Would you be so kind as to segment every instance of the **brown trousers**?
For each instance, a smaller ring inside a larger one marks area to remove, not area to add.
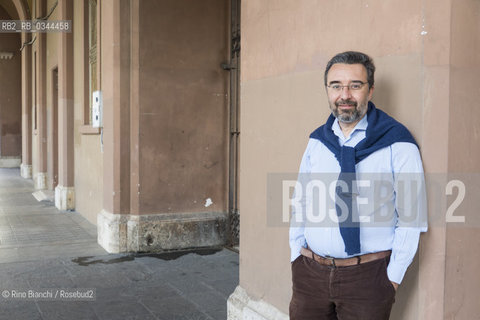
[[[387,268],[389,257],[384,258],[358,265],[345,267],[334,267],[321,265],[313,259],[300,255],[292,264],[293,293],[289,310],[291,320],[388,320],[395,297],[395,290],[387,276]]]

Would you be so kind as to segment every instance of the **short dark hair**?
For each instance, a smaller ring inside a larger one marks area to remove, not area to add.
[[[327,64],[325,72],[324,77],[325,86],[327,86],[327,75],[330,69],[333,65],[338,63],[349,64],[362,64],[366,68],[367,74],[367,79],[370,89],[374,84],[374,77],[375,67],[372,58],[365,54],[360,52],[352,51],[348,51],[346,52],[340,53],[334,56]]]

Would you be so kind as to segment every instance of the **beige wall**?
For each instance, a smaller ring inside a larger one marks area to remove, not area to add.
[[[84,106],[90,102],[85,100],[84,91],[86,85],[88,88],[88,74],[84,75],[84,64],[88,63],[88,59],[85,61],[83,53],[84,45],[89,46],[84,43],[83,1],[74,1],[74,22],[73,26],[74,38],[74,116],[74,156],[75,172],[74,176],[75,186],[75,207],[78,212],[89,220],[92,224],[97,224],[97,214],[103,209],[103,155],[101,145],[101,134],[81,134],[79,129],[83,126]]]
[[[166,1],[145,0],[140,2],[139,13],[139,45],[138,96],[135,88],[132,88],[133,99],[138,101],[138,105],[132,105],[131,120],[138,123],[132,126],[133,133],[132,150],[138,149],[138,157],[132,157],[132,186],[138,174],[139,193],[138,208],[131,211],[143,214],[177,212],[225,212],[227,207],[227,178],[228,115],[227,82],[228,72],[219,67],[228,58],[228,2],[223,0],[193,1],[182,0]],[[205,202],[208,197],[214,202],[211,206],[205,208]]]
[[[480,286],[480,251],[472,248],[480,248],[478,209],[478,194],[480,190],[480,129],[478,119],[480,120],[478,75],[480,75],[480,56],[478,52],[480,48],[480,2],[471,0],[452,1],[451,63],[450,84],[450,102],[449,125],[452,133],[449,137],[449,172],[453,172],[450,179],[459,179],[466,184],[466,197],[461,206],[456,210],[455,215],[464,215],[466,220],[466,224],[449,225],[446,232],[446,244],[445,309],[445,319],[472,319],[480,314],[480,307],[478,303],[478,294]],[[449,204],[455,199],[454,195],[450,200]],[[458,177],[455,173],[464,173]]]
[[[450,87],[450,111],[449,126],[456,129],[455,133],[450,136],[449,145],[451,155],[457,155],[449,158],[449,169],[453,172],[480,172],[480,134],[478,126],[478,120],[480,116],[480,108],[478,108],[480,96],[478,77],[480,73],[480,55],[478,51],[480,47],[480,2],[472,0],[452,1],[451,61]]]
[[[20,35],[13,33],[0,33],[0,52],[10,52],[14,54],[13,58],[9,59],[0,59],[0,151],[0,157],[21,156],[21,56],[18,51],[20,45]],[[0,20],[8,20],[12,19],[1,5],[0,8]]]
[[[240,257],[240,284],[253,298],[261,298],[287,313],[291,290],[288,238],[288,227],[270,227],[266,221],[266,181],[268,172],[296,172],[310,132],[325,121],[329,113],[323,85],[323,73],[326,62],[336,53],[348,50],[368,52],[374,59],[377,67],[376,84],[373,100],[377,105],[405,124],[412,132],[420,145],[427,174],[435,172],[441,173],[468,167],[471,172],[478,172],[479,153],[476,93],[474,77],[478,74],[478,34],[471,30],[479,30],[478,1],[401,1],[309,1],[267,0],[263,1],[243,0],[242,5],[242,77],[240,189],[241,198]],[[459,242],[472,240],[475,229],[458,231],[448,230],[437,220],[422,238],[420,249],[398,292],[391,319],[441,319],[454,313],[461,309],[461,319],[469,319],[478,314],[473,301],[465,307],[461,306],[468,294],[477,297],[478,279],[467,285],[453,282],[473,275],[471,270],[478,269],[478,256],[458,251]],[[445,195],[429,194],[430,208],[446,207]],[[450,45],[450,17],[453,25]],[[450,67],[450,47],[452,60]],[[463,238],[457,238],[463,232]]]
[[[75,111],[74,130],[75,134],[74,138],[75,190],[76,211],[83,215],[92,223],[96,223],[97,214],[103,207],[102,195],[103,189],[103,159],[100,142],[100,134],[92,135],[84,135],[79,133],[79,129],[83,124],[84,93],[83,56],[83,32],[82,1],[73,1],[74,7],[73,31],[74,37],[74,95],[74,107]],[[46,33],[45,38],[46,46],[45,57],[45,81],[43,81],[44,94],[46,103],[46,136],[47,146],[45,149],[48,172],[51,176],[52,169],[51,165],[54,160],[51,152],[51,145],[59,141],[53,141],[52,129],[53,125],[51,116],[53,103],[52,88],[52,70],[56,67],[60,67],[60,33]],[[44,171],[39,169],[40,164],[39,151],[39,129],[33,134],[32,145],[32,154],[33,176],[37,173]],[[61,20],[60,4],[51,15],[50,20]],[[45,11],[49,11],[55,4],[56,0],[47,0],[45,4]],[[32,46],[33,50],[38,48],[38,39]],[[32,68],[34,64],[34,55],[32,50]],[[32,101],[32,115],[34,114],[34,101]],[[62,108],[61,100],[57,107]],[[60,159],[57,159],[57,165],[60,165]],[[33,84],[34,71],[31,75]],[[32,121],[32,128],[36,125]],[[32,93],[32,98],[36,95]],[[37,117],[41,116],[37,112]],[[34,88],[32,84],[32,92]]]
[[[47,54],[46,50],[47,34],[43,33],[37,33],[36,40],[32,45],[32,69],[37,69],[32,71],[32,89],[33,93],[32,98],[32,130],[33,134],[32,143],[32,171],[34,182],[37,178],[37,173],[47,173],[47,124],[47,101],[48,93],[46,89],[47,83]],[[47,0],[38,0],[33,3],[32,16],[36,17],[46,15],[47,9]]]
[[[45,86],[46,92],[46,114],[47,136],[47,185],[49,190],[54,190],[53,181],[55,180],[58,184],[58,151],[56,155],[53,151],[55,147],[58,150],[58,89],[57,90],[57,97],[54,97],[53,80],[53,70],[59,67],[59,63],[58,59],[59,53],[60,33],[46,33],[46,43],[47,47],[46,52],[46,82]],[[51,16],[50,20],[60,20],[60,15],[58,7]],[[54,99],[57,100],[57,122],[55,125],[53,114],[55,112],[54,107]],[[47,11],[54,5],[55,1],[47,0]],[[57,131],[56,135],[54,135],[54,130]],[[57,178],[53,176],[57,174]]]
[[[103,139],[104,143],[103,166],[103,210],[98,216],[99,242],[108,250],[115,252],[126,250],[158,250],[210,245],[224,243],[224,222],[226,217],[227,169],[227,73],[221,69],[221,63],[226,61],[228,49],[228,9],[225,1],[215,0],[198,2],[186,1],[151,1],[107,0],[102,2],[101,19],[101,79],[103,99]],[[213,204],[204,206],[209,197]]]

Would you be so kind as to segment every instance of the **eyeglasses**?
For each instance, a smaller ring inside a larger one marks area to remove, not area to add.
[[[341,85],[337,83],[329,85],[327,87],[336,92],[338,92],[342,91],[345,87],[353,91],[362,89],[362,87],[368,82],[355,82],[348,85]]]

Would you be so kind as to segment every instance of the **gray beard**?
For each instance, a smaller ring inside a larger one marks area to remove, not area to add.
[[[335,118],[337,118],[337,120],[343,123],[352,123],[358,120],[363,116],[360,112],[358,108],[355,108],[353,112],[351,113],[344,113],[340,114],[338,108],[338,106],[336,109],[332,110],[332,112]]]

